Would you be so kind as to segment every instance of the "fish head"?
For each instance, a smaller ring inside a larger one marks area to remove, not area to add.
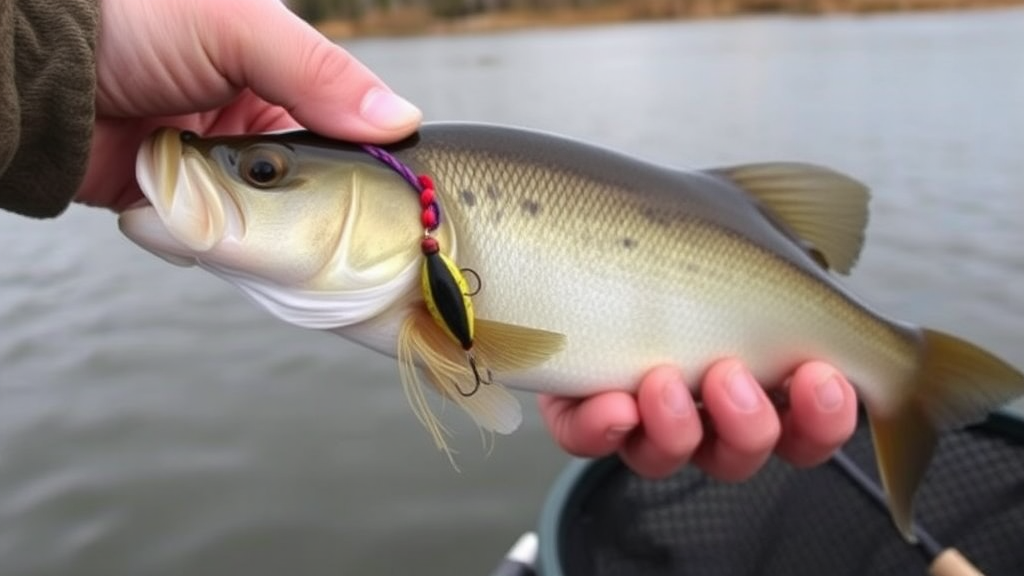
[[[422,232],[418,194],[400,175],[356,146],[322,138],[305,132],[210,138],[172,129],[160,129],[143,143],[137,157],[137,178],[146,199],[120,215],[121,232],[140,246],[177,265],[199,265],[236,285],[282,319],[307,327],[334,328],[369,319],[415,286]],[[437,233],[447,241],[451,233],[446,226]]]

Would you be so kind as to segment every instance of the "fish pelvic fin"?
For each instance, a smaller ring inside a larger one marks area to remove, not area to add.
[[[521,405],[516,397],[491,377],[492,373],[532,367],[545,361],[564,347],[564,336],[549,332],[478,319],[476,330],[476,343],[471,351],[465,351],[436,323],[425,308],[415,308],[405,320],[399,333],[397,354],[403,388],[418,419],[430,433],[437,447],[453,458],[447,442],[450,433],[434,412],[423,390],[422,375],[439,395],[466,411],[478,426],[487,431],[508,434],[517,429],[522,421]],[[469,362],[470,353],[474,363]],[[482,376],[484,381],[476,381]]]
[[[799,163],[761,163],[717,169],[712,172],[726,178],[760,201],[770,219],[795,238],[813,258],[826,268],[847,275],[857,262],[864,243],[870,195],[867,187],[854,179],[824,167]]]
[[[922,333],[921,357],[910,398],[896,411],[882,413],[869,407],[869,416],[879,471],[894,522],[906,540],[915,542],[912,531],[913,511],[913,497],[921,482],[935,449],[939,432],[983,419],[989,411],[1019,396],[1024,395],[1024,374],[993,355],[972,344],[941,332],[924,329]]]

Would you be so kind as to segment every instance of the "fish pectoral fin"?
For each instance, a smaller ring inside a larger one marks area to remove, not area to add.
[[[912,542],[912,502],[935,448],[938,433],[943,430],[964,425],[983,418],[993,409],[1024,394],[1024,374],[993,355],[970,343],[940,332],[924,329],[922,333],[921,352],[918,371],[901,405],[889,410],[868,405],[869,414],[879,471],[888,499],[893,520],[905,538]]]
[[[506,372],[531,368],[546,361],[563,350],[566,344],[566,338],[563,334],[494,321],[483,319],[476,319],[475,350],[482,363],[495,372]]]
[[[863,247],[868,216],[869,190],[865,185],[849,177],[824,167],[799,163],[763,163],[717,169],[710,171],[728,179],[760,201],[774,222],[799,240],[807,252],[824,267],[845,274],[849,273],[855,264]]]
[[[425,309],[416,309],[404,321],[398,338],[398,356],[403,386],[412,407],[418,418],[431,434],[438,448],[451,454],[446,441],[448,432],[434,413],[422,390],[421,372],[440,395],[466,411],[477,425],[487,430],[507,435],[518,428],[522,420],[521,403],[504,386],[491,380],[489,366],[484,358],[478,358],[476,374],[466,352],[440,328]]]

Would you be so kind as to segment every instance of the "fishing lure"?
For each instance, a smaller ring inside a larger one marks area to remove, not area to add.
[[[388,152],[375,146],[363,145],[364,150],[394,169],[418,191],[421,208],[421,223],[425,232],[420,246],[424,257],[421,269],[421,283],[425,304],[431,316],[444,332],[462,347],[474,376],[474,387],[467,392],[457,385],[458,393],[465,397],[473,396],[482,384],[491,384],[491,375],[489,369],[485,378],[482,374],[473,352],[475,319],[471,296],[476,292],[471,292],[463,271],[446,255],[442,252],[438,240],[432,235],[440,223],[440,208],[432,179],[426,175],[414,176],[410,169]]]

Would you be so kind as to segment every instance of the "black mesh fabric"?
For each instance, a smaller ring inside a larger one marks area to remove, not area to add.
[[[738,484],[719,483],[690,466],[667,480],[651,481],[638,478],[616,460],[593,466],[578,487],[562,518],[559,539],[560,564],[564,576],[776,576],[890,576],[925,574],[931,558],[922,548],[906,544],[897,533],[884,509],[833,462],[811,470],[796,470],[775,458],[750,481]],[[955,546],[988,576],[1024,576],[1024,444],[1009,435],[981,427],[945,434],[916,501],[916,519],[943,547]],[[862,426],[844,450],[871,477],[877,479],[869,431]]]

